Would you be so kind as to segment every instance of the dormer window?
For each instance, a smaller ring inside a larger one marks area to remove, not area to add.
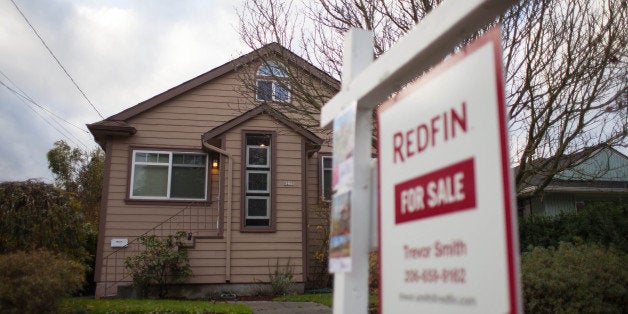
[[[256,84],[256,100],[261,101],[272,101],[285,103],[290,102],[290,86],[282,79],[288,77],[286,69],[282,64],[270,61],[258,67],[257,76],[258,78]]]

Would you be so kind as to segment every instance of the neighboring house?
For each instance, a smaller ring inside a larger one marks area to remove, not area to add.
[[[601,202],[622,202],[628,204],[628,157],[617,150],[606,145],[598,145],[567,156],[562,158],[561,162],[569,162],[572,166],[556,174],[550,184],[544,188],[540,194],[532,197],[531,193],[536,188],[535,183],[540,182],[540,178],[533,178],[530,184],[519,191],[518,206],[522,215],[527,216],[532,214],[552,216],[565,212],[575,211],[590,203]]]
[[[124,268],[124,259],[143,250],[137,239],[142,234],[165,236],[183,230],[189,234],[186,240],[193,277],[187,282],[194,285],[193,294],[198,297],[226,291],[242,294],[256,294],[267,288],[270,274],[278,267],[282,271],[292,271],[299,290],[312,284],[317,276],[324,275],[325,267],[314,256],[323,240],[315,223],[326,223],[315,217],[329,192],[331,152],[329,133],[319,129],[306,129],[297,124],[298,113],[281,110],[286,104],[298,101],[287,84],[280,83],[287,69],[300,75],[300,79],[308,80],[321,91],[331,96],[338,91],[339,82],[278,44],[269,44],[101,121],[87,125],[96,141],[106,151],[106,160],[95,274],[97,286],[96,297],[115,295],[118,286],[130,285],[131,279]],[[275,60],[280,54],[285,64]]]

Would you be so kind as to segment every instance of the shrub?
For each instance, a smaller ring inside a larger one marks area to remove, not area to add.
[[[80,210],[80,203],[69,193],[49,184],[34,180],[19,182],[6,182],[0,183],[0,254],[41,249],[60,253],[77,261],[81,261],[86,267],[86,284],[81,293],[93,293],[94,285],[92,280],[97,233],[93,225],[87,222]]]
[[[146,249],[136,256],[126,257],[125,264],[133,280],[133,284],[141,297],[147,296],[149,287],[153,285],[157,288],[159,298],[164,298],[168,291],[168,284],[185,282],[192,274],[188,258],[187,251],[180,241],[188,235],[185,231],[180,231],[175,235],[170,235],[166,237],[160,237],[153,235],[146,235],[139,237],[139,241]]]
[[[379,268],[378,253],[376,252],[370,252],[369,255],[369,288],[372,289],[378,289],[379,281]]]
[[[628,254],[628,206],[620,203],[597,203],[575,212],[561,214],[555,217],[533,216],[520,220],[520,237],[521,249],[525,250],[529,247],[540,246],[544,247],[557,246],[561,242],[576,242],[581,241],[615,247]]]
[[[287,261],[286,265],[282,270],[279,264],[279,260],[277,258],[275,269],[272,273],[269,266],[269,279],[271,286],[273,295],[284,295],[290,292],[295,285],[294,280],[293,268],[290,264],[290,260]]]
[[[308,279],[306,283],[306,288],[310,289],[314,288],[318,289],[331,287],[332,281],[332,277],[328,271],[329,238],[330,220],[330,203],[321,199],[317,205],[313,207],[308,220],[308,231],[310,239],[308,251],[308,255],[312,257],[308,266]]]
[[[61,253],[77,260],[90,260],[87,246],[88,238],[95,233],[91,225],[86,223],[79,211],[79,204],[67,193],[49,184],[32,180],[21,182],[6,182],[0,183],[0,254],[21,251],[28,251],[39,248]]]
[[[581,244],[562,243],[556,248],[548,248],[536,247],[522,255],[522,279],[526,313],[621,313],[628,305],[628,284],[627,255],[612,248],[608,249],[594,244]]]
[[[21,251],[0,256],[0,312],[31,313],[55,313],[61,300],[80,289],[84,281],[85,267],[81,264],[45,250],[38,250],[29,252]]]

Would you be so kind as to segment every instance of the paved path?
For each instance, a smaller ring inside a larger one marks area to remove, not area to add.
[[[243,301],[242,303],[251,307],[254,314],[308,314],[312,313],[317,314],[329,314],[333,312],[331,308],[321,304],[312,302],[285,302],[263,301]]]

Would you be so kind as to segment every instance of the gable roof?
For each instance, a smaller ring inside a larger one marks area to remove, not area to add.
[[[317,145],[321,145],[323,143],[323,139],[322,139],[312,132],[294,123],[285,115],[269,106],[268,104],[262,102],[262,104],[216,127],[205,133],[201,137],[202,141],[206,142],[214,138],[219,136],[233,128],[261,114],[266,113],[276,120]]]
[[[126,109],[103,120],[87,125],[88,129],[93,135],[97,143],[104,148],[106,139],[110,137],[127,137],[136,133],[136,129],[125,121],[128,120],[180,95],[226,74],[236,70],[237,68],[274,55],[279,55],[291,64],[299,67],[314,76],[333,89],[339,90],[340,86],[340,82],[325,72],[319,69],[304,59],[277,43],[270,43],[260,48],[224,64],[196,77],[144,101],[136,105]],[[310,132],[299,127],[292,123],[284,116],[278,113],[271,114],[275,117],[279,117],[278,120],[303,135],[314,143],[318,143],[319,137],[313,138],[309,135],[304,135]]]
[[[180,95],[233,71],[240,67],[265,58],[270,58],[274,55],[280,56],[291,64],[299,67],[312,75],[331,88],[336,90],[340,90],[340,82],[331,76],[289,50],[277,43],[270,43],[258,49],[239,57],[153,97],[100,121],[87,125],[95,140],[104,149],[106,139],[112,137],[127,137],[136,133],[136,129],[126,121]],[[290,122],[287,117],[275,111],[272,115],[281,122],[317,144],[320,137],[314,135],[315,139],[307,132],[312,133]],[[264,112],[270,112],[265,107]]]
[[[548,186],[543,189],[545,191],[572,191],[615,191],[628,192],[628,177],[616,180],[608,180],[600,176],[599,172],[610,171],[609,164],[605,165],[606,169],[577,169],[596,156],[603,152],[607,152],[625,163],[628,163],[628,157],[611,146],[605,143],[601,143],[561,157],[558,160],[559,169],[563,169],[555,174]],[[520,187],[519,196],[526,196],[533,192],[546,176],[552,173],[551,169],[545,169],[541,166],[539,166],[534,175],[525,183]],[[534,160],[532,165],[543,165],[546,159]],[[514,168],[515,174],[518,170],[518,166]]]
[[[590,154],[578,159],[568,168],[555,175],[556,180],[567,181],[619,181],[628,182],[628,157],[614,148],[605,144],[597,146]]]
[[[125,121],[146,111],[160,104],[176,97],[223,75],[233,71],[242,66],[258,60],[262,60],[262,58],[274,54],[279,54],[285,57],[292,63],[302,68],[328,85],[333,88],[338,89],[340,85],[338,81],[326,73],[284,47],[277,43],[271,43],[224,64],[196,77],[151,98],[107,118],[104,120],[120,120]]]

